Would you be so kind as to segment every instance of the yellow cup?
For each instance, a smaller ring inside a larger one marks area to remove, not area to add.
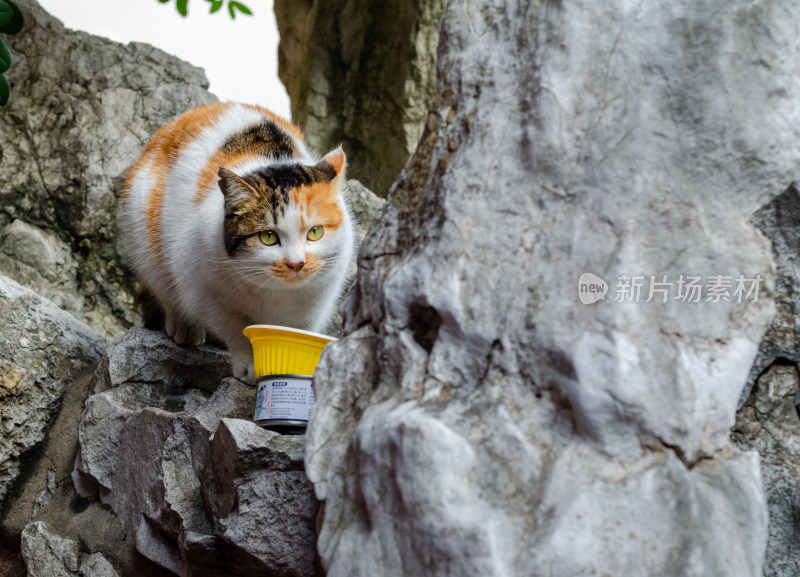
[[[303,375],[312,376],[318,363],[323,348],[330,342],[339,340],[333,337],[294,328],[269,325],[250,325],[243,330],[244,334],[252,343],[254,355],[254,365],[256,378],[273,375]]]

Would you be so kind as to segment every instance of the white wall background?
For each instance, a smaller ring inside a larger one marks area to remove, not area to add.
[[[205,69],[210,82],[210,90],[221,99],[260,104],[285,117],[290,117],[290,104],[285,90],[277,75],[277,48],[279,38],[271,0],[239,0],[253,10],[253,16],[238,14],[235,20],[231,20],[226,7],[214,14],[209,14],[210,3],[205,0],[189,0],[189,17],[183,18],[177,13],[174,0],[162,5],[156,0],[38,0],[43,7],[67,26],[124,43],[135,41],[149,43]]]

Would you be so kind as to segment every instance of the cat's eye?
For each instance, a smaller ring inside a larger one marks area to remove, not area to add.
[[[307,235],[308,240],[313,241],[319,240],[324,234],[324,228],[321,224],[316,226],[312,227],[309,231]]]
[[[259,233],[259,239],[264,245],[271,246],[279,244],[279,237],[274,231],[268,230]]]

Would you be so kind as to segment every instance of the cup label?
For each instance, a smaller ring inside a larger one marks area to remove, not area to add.
[[[269,376],[260,380],[257,387],[255,407],[253,420],[257,422],[263,421],[278,420],[309,421],[315,398],[311,378],[307,377],[299,377]]]

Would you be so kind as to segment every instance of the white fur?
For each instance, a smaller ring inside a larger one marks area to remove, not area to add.
[[[345,219],[337,231],[327,231],[319,241],[308,241],[299,227],[301,216],[291,204],[278,224],[280,246],[262,246],[258,252],[232,259],[226,252],[224,241],[224,197],[217,185],[199,205],[195,201],[197,186],[201,173],[215,151],[231,136],[263,120],[259,111],[233,104],[222,115],[218,122],[182,150],[167,181],[161,218],[163,267],[156,266],[146,228],[146,206],[155,179],[148,164],[132,176],[130,187],[119,209],[119,219],[129,260],[141,281],[159,299],[167,314],[167,332],[179,343],[197,344],[203,340],[205,328],[222,338],[228,346],[235,376],[253,381],[251,345],[241,331],[250,324],[274,324],[320,332],[329,323],[344,284],[348,266],[354,255],[354,237],[351,211],[340,194],[339,204]],[[273,261],[286,257],[291,262],[303,261],[307,253],[315,253],[326,265],[299,284],[292,285],[270,274],[269,267]],[[300,141],[301,158],[262,161],[228,168],[241,175],[273,162],[300,162],[311,165],[317,162]],[[342,186],[344,179],[342,174],[336,181]]]

